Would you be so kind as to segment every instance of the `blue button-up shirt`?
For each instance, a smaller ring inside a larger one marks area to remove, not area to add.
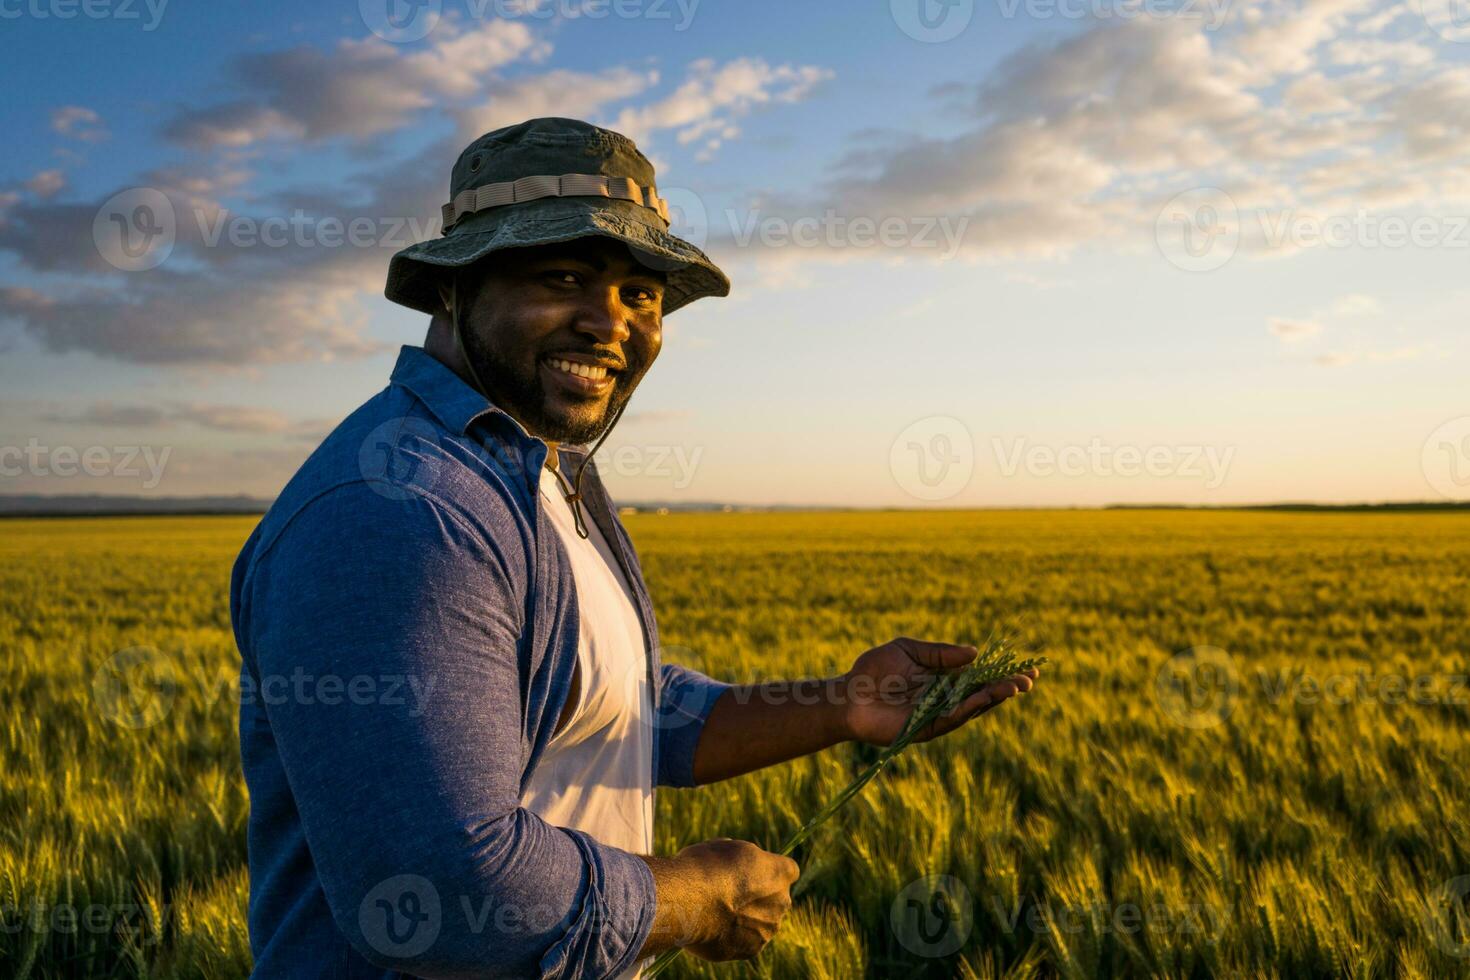
[[[242,760],[249,793],[250,932],[256,977],[612,977],[633,965],[652,925],[657,897],[645,862],[575,830],[553,827],[520,806],[521,794],[559,720],[577,663],[577,598],[567,554],[539,502],[538,479],[548,448],[422,349],[404,347],[388,387],[347,418],[304,464],[249,538],[233,570],[231,614],[242,659],[240,732]],[[585,506],[623,563],[644,628],[655,707],[654,771],[658,785],[692,786],[693,753],[710,708],[727,686],[681,666],[661,663],[654,615],[636,556],[592,465],[583,484]],[[583,456],[564,448],[559,463],[573,473]]]

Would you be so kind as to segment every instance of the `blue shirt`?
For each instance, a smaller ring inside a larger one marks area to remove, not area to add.
[[[538,479],[548,448],[421,348],[403,348],[388,387],[347,418],[306,461],[250,536],[233,569],[230,610],[242,659],[240,742],[249,793],[250,934],[256,977],[613,977],[634,964],[652,926],[657,896],[645,862],[577,831],[551,826],[518,804],[567,700],[577,656],[577,600],[567,554],[538,502]],[[583,484],[585,506],[623,563],[644,628],[655,704],[654,773],[659,785],[691,786],[694,750],[710,709],[727,686],[684,667],[661,663],[653,611],[634,550],[592,465]],[[571,474],[581,462],[580,450],[562,449],[560,463]]]

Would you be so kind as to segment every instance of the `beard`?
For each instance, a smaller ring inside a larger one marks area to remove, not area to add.
[[[473,373],[488,389],[484,394],[519,421],[530,434],[547,441],[576,445],[590,443],[603,433],[631,396],[646,367],[640,362],[638,353],[625,345],[623,349],[624,370],[618,372],[612,390],[601,403],[591,401],[568,408],[557,406],[549,396],[540,371],[542,351],[529,358],[525,350],[512,350],[497,341],[497,332],[492,327],[487,338],[470,329],[462,330],[465,357],[472,363]],[[560,344],[556,351],[569,352],[574,349]],[[582,348],[582,353],[597,354],[595,349]],[[529,371],[523,366],[529,361]]]

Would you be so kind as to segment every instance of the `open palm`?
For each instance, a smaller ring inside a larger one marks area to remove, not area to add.
[[[935,675],[960,670],[978,655],[974,647],[901,637],[864,652],[842,678],[847,696],[847,727],[851,738],[876,746],[888,746],[900,734],[925,688]],[[923,742],[953,730],[1008,699],[1030,690],[1039,673],[1034,669],[991,683],[964,701],[953,711],[926,726],[913,741]]]

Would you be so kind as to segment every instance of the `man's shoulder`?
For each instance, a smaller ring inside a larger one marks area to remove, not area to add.
[[[470,435],[449,431],[408,389],[392,384],[349,415],[304,462],[269,509],[241,557],[246,562],[257,561],[269,553],[288,530],[328,546],[333,539],[356,538],[366,533],[402,542],[443,540],[446,531],[453,537],[483,547],[505,558],[516,549],[528,550],[534,538],[534,484],[528,484],[522,453],[513,442],[482,433]]]

